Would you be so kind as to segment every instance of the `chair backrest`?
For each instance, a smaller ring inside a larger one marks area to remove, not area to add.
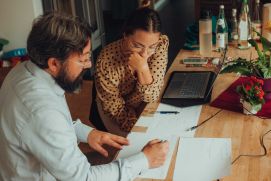
[[[100,116],[99,113],[96,100],[97,92],[96,93],[95,81],[93,82],[92,93],[92,101],[90,111],[89,119],[90,121],[96,128],[97,129],[101,131],[106,131],[107,133],[107,129],[106,129]]]

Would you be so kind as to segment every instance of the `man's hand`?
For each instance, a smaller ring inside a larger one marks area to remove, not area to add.
[[[89,133],[88,138],[88,145],[101,154],[106,157],[108,156],[108,152],[101,146],[104,144],[105,144],[109,145],[118,149],[122,149],[123,144],[124,145],[128,145],[129,143],[128,139],[125,138],[120,136],[115,135],[105,132],[100,131],[95,129],[94,129]]]
[[[167,153],[168,153],[169,145],[168,141],[162,142],[161,141],[161,140],[156,139],[151,141],[143,148],[143,152],[147,158],[149,163],[149,168],[155,168],[163,165],[166,159]]]

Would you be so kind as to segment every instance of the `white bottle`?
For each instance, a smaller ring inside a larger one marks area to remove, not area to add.
[[[252,37],[254,40],[258,40],[261,38],[257,35],[256,31],[257,32],[261,34],[262,25],[260,17],[260,0],[255,0],[255,4],[252,20],[252,29],[253,29],[252,33]]]
[[[231,27],[231,33],[230,31],[231,37],[231,42],[235,45],[233,46],[237,47],[238,39],[238,27],[237,16],[236,18],[237,14],[237,10],[236,9],[232,9],[232,14],[231,25],[230,23]]]
[[[251,24],[249,12],[249,8],[247,2],[247,0],[243,0],[240,15],[238,27],[238,36],[239,34],[238,47],[240,49],[247,49],[251,47],[251,46],[248,41],[250,38],[251,40]]]
[[[216,49],[219,51],[223,50],[226,46],[228,43],[228,28],[227,23],[225,19],[224,9],[224,5],[220,5],[219,15],[218,18],[216,26]]]

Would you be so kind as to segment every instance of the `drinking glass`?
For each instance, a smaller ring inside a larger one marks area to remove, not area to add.
[[[199,35],[200,51],[200,55],[204,57],[206,57],[211,56],[212,50],[212,20],[208,18],[206,19],[200,19],[199,22]]]

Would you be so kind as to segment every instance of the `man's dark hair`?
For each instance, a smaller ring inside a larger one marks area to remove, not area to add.
[[[134,11],[129,17],[126,21],[124,25],[123,31],[125,35],[130,35],[134,33],[134,31],[139,29],[144,30],[148,32],[161,32],[161,21],[158,13],[154,10],[147,7],[145,8],[141,8]]]
[[[91,29],[88,23],[82,20],[78,17],[74,17],[69,15],[63,14],[56,12],[49,12],[41,16],[34,20],[32,28],[27,40],[27,48],[28,54],[32,62],[38,66],[43,69],[48,68],[48,59],[52,57],[56,58],[63,62],[69,57],[71,53],[77,53],[81,54],[84,48],[87,44],[90,39],[91,35]]]

